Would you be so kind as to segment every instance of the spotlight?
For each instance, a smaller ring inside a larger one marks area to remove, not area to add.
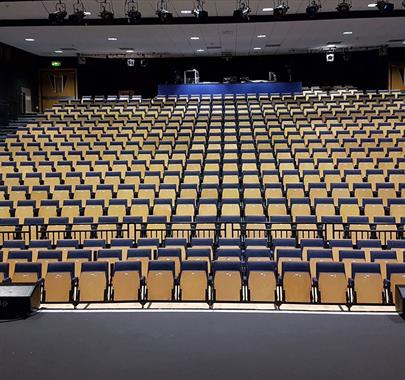
[[[70,15],[69,16],[69,22],[73,23],[74,24],[81,24],[83,21],[85,17],[85,15],[83,11],[77,11]]]
[[[127,0],[125,5],[126,13],[126,14],[128,18],[128,23],[132,24],[136,24],[140,22],[142,16],[138,9],[138,2],[134,0]]]
[[[334,62],[335,57],[333,52],[330,52],[326,54],[326,61],[329,63]]]
[[[233,15],[235,19],[236,18],[243,21],[248,21],[251,11],[251,9],[249,5],[249,0],[245,1],[241,0],[238,0],[238,8],[234,11]]]
[[[168,23],[172,21],[173,19],[173,15],[168,10],[167,4],[167,0],[160,0],[157,5],[157,9],[156,14],[161,22],[164,23]]]
[[[388,47],[386,46],[381,46],[379,49],[379,56],[387,56],[388,54]]]
[[[316,2],[316,0],[312,0],[309,4],[306,9],[306,13],[309,18],[314,18],[318,15],[317,14],[321,7],[321,3]]]
[[[48,18],[50,23],[53,25],[58,25],[63,24],[65,19],[67,15],[66,7],[65,3],[62,2],[62,0],[59,0],[56,4],[56,8],[55,12],[49,14]]]
[[[384,0],[380,0],[378,1],[377,2],[377,8],[381,14],[387,15],[393,12],[394,8],[394,4]]]
[[[284,2],[283,0],[277,0],[277,1],[275,4],[273,12],[274,17],[280,19],[284,17],[287,13],[289,9],[288,2]]]
[[[114,19],[114,13],[112,4],[111,0],[106,0],[101,3],[100,4],[100,11],[99,15],[104,22],[107,23],[112,23],[112,22]]]
[[[205,0],[197,0],[197,2],[193,10],[192,11],[193,15],[199,20],[204,20],[208,18],[208,12],[203,9],[204,1]]]
[[[75,24],[81,24],[83,21],[85,17],[85,9],[83,4],[81,0],[77,0],[73,5],[73,14],[69,15],[69,22]]]
[[[340,2],[339,2],[336,9],[337,9],[338,13],[342,15],[345,14],[347,14],[350,10],[352,6],[351,1],[352,0],[344,0]]]

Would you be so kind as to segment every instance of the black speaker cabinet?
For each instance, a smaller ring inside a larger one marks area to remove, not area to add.
[[[401,285],[396,285],[395,290],[395,294],[394,298],[396,310],[399,313],[403,315],[404,314],[405,300],[405,286]]]
[[[18,316],[25,316],[29,314],[40,307],[41,293],[41,288],[40,283],[30,284],[16,284],[9,283],[0,285],[0,318],[8,318]]]

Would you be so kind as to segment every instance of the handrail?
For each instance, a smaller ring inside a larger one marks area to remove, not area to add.
[[[212,238],[214,243],[220,238],[226,237],[239,238],[243,241],[250,238],[265,238],[270,245],[275,238],[294,238],[298,242],[303,239],[312,238],[319,238],[327,241],[335,239],[350,239],[354,241],[361,240],[378,239],[384,242],[391,240],[404,239],[404,228],[393,230],[386,228],[376,230],[373,224],[365,224],[363,228],[357,228],[352,231],[347,223],[339,224],[329,223],[319,224],[315,227],[301,227],[295,223],[282,223],[283,227],[274,228],[267,223],[254,223],[256,226],[262,224],[264,227],[251,227],[245,222],[235,223],[217,222],[209,222],[151,223],[140,222],[102,223],[81,223],[61,225],[51,224],[36,224],[30,225],[6,223],[4,219],[0,225],[0,242],[2,243],[7,240],[51,240],[55,242],[60,239],[75,239],[82,242],[86,239],[104,239],[109,241],[114,238],[129,238],[135,240],[146,237],[162,240],[169,237],[190,239],[195,238]]]

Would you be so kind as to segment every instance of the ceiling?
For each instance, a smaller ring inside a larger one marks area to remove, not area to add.
[[[32,19],[47,18],[49,12],[54,11],[56,1],[8,1],[0,0],[0,19]],[[204,5],[204,9],[208,11],[209,16],[231,16],[237,5],[237,0],[205,0]],[[175,17],[186,16],[180,12],[183,10],[191,10],[194,6],[195,0],[167,0],[168,4],[168,10],[172,12]],[[249,5],[252,11],[251,15],[265,15],[269,13],[262,10],[265,8],[274,7],[274,0],[250,0]],[[139,5],[139,9],[143,17],[155,17],[158,0],[137,0]],[[310,0],[290,0],[287,1],[290,8],[288,13],[304,13]],[[92,13],[91,17],[97,17],[100,7],[99,2],[102,0],[82,0],[86,10]],[[116,18],[125,17],[125,12],[124,8],[125,0],[112,0],[115,16]],[[352,0],[352,11],[369,9],[367,5],[377,1],[371,0]],[[337,6],[338,0],[321,0],[322,7],[321,11],[326,12],[335,11]],[[68,12],[72,11],[73,0],[63,0],[66,4]],[[398,9],[402,8],[401,4],[401,0],[391,0]],[[189,15],[190,19],[194,16]]]
[[[360,49],[375,48],[379,46],[405,47],[405,17],[380,17],[375,10],[377,17],[367,18],[356,18],[271,22],[195,24],[119,25],[59,26],[1,26],[0,31],[0,42],[43,56],[109,55],[144,56],[210,56],[233,55],[289,54],[330,49],[329,43],[333,43],[337,49]],[[54,11],[55,1],[28,1],[8,2],[0,1],[0,20],[47,19],[48,12]],[[230,16],[236,7],[236,0],[205,0],[205,8],[211,16]],[[175,17],[194,17],[191,15],[184,15],[180,11],[193,9],[193,0],[168,0],[168,7]],[[139,0],[139,9],[144,17],[155,17],[157,0]],[[249,0],[253,15],[265,15],[263,8],[275,6],[272,0]],[[289,14],[304,13],[309,0],[289,0]],[[90,18],[97,18],[99,6],[96,0],[84,0],[86,11],[92,12]],[[116,18],[125,17],[124,0],[113,0]],[[322,12],[332,12],[336,8],[337,0],[322,0]],[[371,10],[367,6],[371,0],[353,0],[353,10]],[[72,0],[66,0],[68,13],[72,13]],[[396,8],[401,8],[400,1],[396,0]],[[109,42],[110,36],[117,39]],[[26,37],[36,41],[25,41]],[[191,41],[190,37],[200,37]],[[266,36],[258,39],[259,34]],[[353,34],[342,34],[350,31]],[[64,53],[54,53],[60,50]]]

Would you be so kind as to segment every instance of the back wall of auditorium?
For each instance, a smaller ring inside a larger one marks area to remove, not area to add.
[[[344,59],[343,54],[336,54],[334,63],[327,63],[325,54],[265,55],[226,58],[218,57],[163,58],[147,59],[145,65],[140,65],[140,60],[136,60],[134,67],[128,67],[126,59],[104,59],[88,58],[85,64],[79,64],[77,58],[56,57],[52,58],[36,56],[5,45],[0,45],[0,104],[9,105],[10,119],[21,111],[21,87],[31,88],[33,110],[37,110],[39,103],[39,70],[44,69],[51,69],[51,60],[60,60],[63,68],[72,68],[77,70],[78,86],[78,96],[117,94],[121,91],[127,91],[147,97],[156,96],[158,84],[172,83],[182,79],[183,71],[194,68],[199,71],[201,81],[221,82],[226,76],[247,77],[254,79],[267,79],[269,71],[276,72],[278,81],[300,81],[305,86],[323,86],[350,85],[363,89],[389,89],[389,70],[392,65],[404,65],[405,49],[389,49],[387,55],[381,56],[377,50],[350,53],[348,59]]]

